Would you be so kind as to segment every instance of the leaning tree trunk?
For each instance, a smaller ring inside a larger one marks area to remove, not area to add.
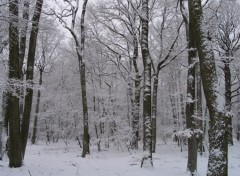
[[[41,13],[43,2],[43,0],[37,0],[35,8],[34,13],[32,20],[32,28],[30,36],[29,47],[28,57],[27,64],[26,79],[31,85],[34,83],[32,83],[34,72],[35,50],[36,51],[37,38]],[[28,86],[26,90],[26,91],[23,116],[21,130],[22,153],[22,154],[24,158],[26,148],[28,135],[29,131],[30,118],[32,106],[33,90],[32,88]]]
[[[20,126],[19,103],[19,98],[11,91],[14,91],[14,84],[13,80],[19,80],[19,60],[18,56],[19,52],[19,37],[18,24],[19,26],[18,17],[18,0],[13,0],[15,1],[9,1],[9,14],[10,18],[9,23],[9,73],[8,78],[9,76],[10,86],[11,90],[6,94],[7,100],[6,114],[5,114],[9,124],[9,132],[8,147],[9,167],[20,167],[22,164],[21,142],[20,137]],[[17,92],[18,94],[18,89]]]
[[[36,140],[37,133],[38,117],[40,103],[41,95],[41,90],[38,90],[37,96],[37,100],[35,112],[34,124],[33,129],[32,138],[31,140],[32,144],[35,144]],[[43,70],[40,69],[40,73],[39,84],[40,88],[42,84],[42,78]]]
[[[203,86],[203,89],[205,94],[207,106],[209,110],[210,118],[210,128],[209,135],[210,143],[209,152],[208,167],[207,176],[228,176],[228,142],[227,138],[228,134],[227,125],[227,118],[225,111],[224,100],[221,96],[219,90],[214,54],[209,39],[208,32],[204,26],[202,9],[201,0],[192,0],[188,1],[189,9],[189,17],[193,19],[194,24],[194,28],[190,29],[195,33],[196,44],[199,56],[200,64],[200,69]]]
[[[149,30],[148,27],[149,19],[149,15],[148,0],[142,0],[142,15],[141,17],[142,27],[141,46],[143,63],[144,67],[144,85],[143,106],[143,133],[144,137],[143,145],[144,155],[142,159],[141,166],[142,167],[144,163],[144,161],[150,161],[151,165],[153,165],[152,160],[152,126],[151,119],[152,121],[151,108],[151,62],[148,44],[148,34]]]

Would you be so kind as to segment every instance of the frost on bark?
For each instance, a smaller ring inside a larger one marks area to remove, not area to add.
[[[133,64],[135,70],[136,76],[135,80],[134,81],[135,92],[134,93],[133,110],[133,118],[132,123],[133,135],[132,144],[132,148],[138,149],[139,131],[139,123],[140,105],[140,99],[141,89],[140,91],[141,76],[140,76],[137,64],[138,52],[138,43],[137,39],[136,34],[134,34],[134,38],[133,43],[134,47]]]
[[[32,20],[32,27],[30,36],[29,47],[27,63],[26,78],[27,82],[28,80],[30,84],[32,84],[34,72],[35,53],[36,49],[39,24],[41,13],[43,2],[43,0],[37,0]],[[24,109],[21,127],[21,136],[22,154],[24,158],[26,148],[28,135],[29,131],[30,118],[32,106],[33,90],[32,88],[28,87],[26,90],[25,100],[24,105]]]
[[[8,147],[9,167],[20,167],[22,164],[21,139],[20,141],[20,125],[19,102],[19,98],[11,91],[10,91],[6,93],[6,103],[7,101],[5,117],[3,118],[6,118],[9,124],[9,132]],[[9,14],[10,18],[9,23],[9,73],[8,75],[10,83],[12,78],[12,80],[19,80],[19,60],[18,56],[19,52],[19,39],[18,41],[19,34],[18,27],[19,23],[18,18],[18,0],[13,0],[15,1],[9,1]],[[14,89],[14,85],[11,84],[10,86],[13,91]]]
[[[208,169],[207,174],[209,176],[217,176],[215,175],[224,176],[228,176],[228,144],[227,137],[228,133],[227,126],[228,117],[226,115],[225,111],[224,100],[220,94],[219,90],[217,74],[216,73],[216,68],[214,54],[211,45],[210,41],[208,40],[207,29],[204,29],[203,20],[203,15],[201,3],[201,0],[192,0],[188,1],[189,9],[189,15],[192,19],[194,23],[194,28],[189,30],[193,30],[197,48],[199,56],[200,64],[200,69],[204,92],[206,99],[207,106],[209,110],[210,119],[209,142],[210,143],[209,152]]]
[[[196,79],[195,74],[196,68],[196,62],[197,54],[194,33],[192,29],[194,28],[194,23],[193,18],[189,17],[189,20],[185,13],[186,7],[185,9],[184,4],[182,0],[180,2],[180,8],[185,25],[188,44],[188,66],[187,87],[187,91],[186,112],[186,128],[191,132],[191,136],[189,137],[188,138],[188,155],[187,170],[192,174],[190,175],[195,175],[197,170],[197,140],[195,131],[196,127],[195,110],[195,91],[196,93],[195,85]]]
[[[143,166],[144,162],[149,161],[150,161],[151,165],[153,165],[152,160],[152,136],[151,107],[151,63],[149,50],[148,43],[148,27],[149,17],[148,0],[142,0],[142,14],[141,18],[142,22],[142,29],[141,44],[142,56],[144,68],[144,85],[143,106],[143,140],[144,138],[143,145],[144,155],[141,162],[141,167]]]
[[[189,34],[188,39],[188,67],[187,88],[187,92],[186,113],[186,128],[190,130],[192,133],[191,137],[188,138],[188,159],[187,168],[193,176],[196,173],[197,169],[197,143],[195,131],[196,127],[195,122],[195,113],[194,109],[195,101],[194,103],[195,97],[195,64],[197,55],[195,43],[194,34],[192,30],[189,30],[188,33]],[[189,19],[189,29],[193,29],[194,24],[191,17]]]

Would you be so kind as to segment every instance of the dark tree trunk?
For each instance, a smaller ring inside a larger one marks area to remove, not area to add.
[[[156,75],[154,75],[153,80],[153,84],[152,101],[152,152],[155,153],[156,147],[156,134],[157,134],[156,132],[157,128],[156,124],[157,120],[156,117],[157,119],[157,104],[158,88],[158,71]]]
[[[20,137],[20,125],[19,104],[19,98],[11,91],[6,94],[7,100],[6,114],[5,114],[9,124],[9,132],[8,147],[9,167],[20,167],[22,164],[21,142]],[[19,80],[19,57],[18,59],[19,53],[19,42],[18,37],[19,39],[18,22],[18,0],[13,0],[15,1],[9,1],[9,14],[10,18],[9,25],[9,76],[8,74],[9,79],[12,79]],[[13,90],[15,86],[11,84],[10,86]]]
[[[90,138],[89,134],[88,123],[88,107],[87,102],[86,83],[85,68],[85,64],[83,61],[84,57],[84,53],[85,35],[85,28],[84,24],[85,18],[86,8],[88,0],[85,0],[83,3],[80,26],[81,26],[81,45],[80,52],[76,51],[78,52],[79,65],[80,73],[80,80],[81,86],[82,100],[83,118],[84,133],[83,134],[83,146],[82,157],[84,157],[88,154],[90,154],[89,145]]]
[[[224,67],[223,72],[224,70],[225,84],[225,95],[226,107],[226,111],[231,112],[231,95],[232,97],[231,92],[231,79],[230,62],[228,58],[222,62],[224,62]],[[233,136],[232,132],[233,134],[232,127],[232,117],[228,119],[228,143],[232,145],[233,145]],[[229,55],[228,53],[226,57],[229,57]]]
[[[87,101],[86,88],[86,84],[85,69],[85,65],[86,64],[82,63],[80,71],[81,90],[82,96],[83,115],[84,130],[83,137],[83,146],[82,157],[84,157],[88,154],[90,154],[89,145],[89,139],[88,118],[88,108]]]
[[[32,138],[31,140],[32,144],[35,144],[37,135],[37,131],[38,119],[39,108],[40,104],[41,94],[41,90],[38,90],[37,96],[37,100],[35,112],[34,124],[33,129]],[[41,69],[40,72],[39,84],[40,88],[42,84],[42,76],[43,72]]]
[[[189,30],[193,30],[200,61],[200,69],[203,86],[204,93],[206,98],[206,101],[210,116],[210,126],[209,137],[210,141],[208,166],[208,170],[207,175],[210,176],[228,176],[228,142],[227,138],[228,134],[228,130],[226,129],[228,118],[225,113],[224,100],[221,96],[219,91],[214,54],[209,39],[208,32],[202,25],[204,24],[203,19],[203,13],[201,4],[201,0],[192,0],[188,1],[189,9],[189,15],[190,19],[192,18],[195,27]]]
[[[26,79],[31,85],[32,83],[34,72],[34,67],[35,55],[37,40],[38,31],[39,27],[39,24],[41,13],[43,2],[43,0],[37,0],[35,8],[34,13],[32,20],[32,28],[30,36],[29,48],[27,64]],[[33,91],[31,87],[27,87],[26,92],[25,99],[23,116],[21,130],[22,153],[22,154],[24,158],[27,142],[27,141],[29,130],[30,117],[31,113],[32,105]]]
[[[142,167],[144,163],[144,161],[150,161],[151,165],[153,165],[152,160],[152,125],[151,102],[151,62],[148,44],[148,36],[149,30],[148,26],[149,20],[149,13],[148,0],[142,0],[142,15],[141,19],[142,25],[141,46],[143,63],[144,67],[144,85],[143,106],[143,133],[144,138],[143,145],[144,155],[142,159],[141,166]]]
[[[188,55],[188,67],[187,88],[187,92],[186,113],[186,127],[191,133],[191,137],[188,138],[188,157],[187,170],[190,171],[191,175],[195,175],[195,174],[197,170],[197,143],[195,131],[196,127],[195,122],[195,107],[194,109],[195,101],[195,60],[197,56],[197,53],[195,49],[196,48],[195,43],[194,34],[192,30],[191,30],[187,33],[189,34],[188,39],[188,50],[189,48]],[[189,20],[189,29],[192,29],[194,25],[194,20],[193,22],[191,17]]]

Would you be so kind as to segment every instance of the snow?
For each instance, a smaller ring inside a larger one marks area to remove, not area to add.
[[[119,151],[116,149],[111,149],[98,152],[94,145],[91,148],[91,154],[85,158],[82,158],[80,149],[76,141],[72,141],[66,146],[63,142],[47,145],[43,142],[37,145],[28,145],[25,158],[24,167],[11,169],[8,166],[8,161],[6,157],[0,163],[0,175],[3,176],[79,176],[85,175],[90,176],[156,176],[187,176],[188,174],[186,170],[187,160],[187,152],[186,148],[181,152],[176,143],[169,140],[167,144],[157,143],[157,153],[153,154],[153,168],[140,168],[140,165],[143,153],[141,150],[136,151],[132,151],[132,155],[127,151]],[[234,140],[235,146],[229,146],[229,175],[233,176],[237,176],[240,168],[239,160],[240,162],[240,143]],[[206,154],[203,156],[198,156],[198,176],[205,176],[207,168],[207,157]]]

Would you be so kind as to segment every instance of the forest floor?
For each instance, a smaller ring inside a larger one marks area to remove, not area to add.
[[[118,150],[117,148],[98,152],[95,147],[91,147],[91,154],[85,158],[82,158],[80,149],[76,141],[73,141],[67,146],[62,142],[47,145],[43,142],[40,142],[36,145],[28,144],[23,167],[15,169],[10,169],[8,166],[8,160],[6,156],[0,163],[0,176],[187,176],[186,168],[187,162],[187,151],[185,147],[181,153],[177,144],[169,141],[167,144],[157,144],[157,152],[153,156],[153,162],[154,166],[153,168],[149,167],[140,168],[142,154],[142,150],[136,151],[132,151],[131,154],[127,151]],[[234,146],[229,146],[229,176],[238,176],[240,169],[240,143],[236,140]],[[205,176],[207,167],[207,155],[206,154],[198,157],[198,171],[197,175],[201,176]]]

